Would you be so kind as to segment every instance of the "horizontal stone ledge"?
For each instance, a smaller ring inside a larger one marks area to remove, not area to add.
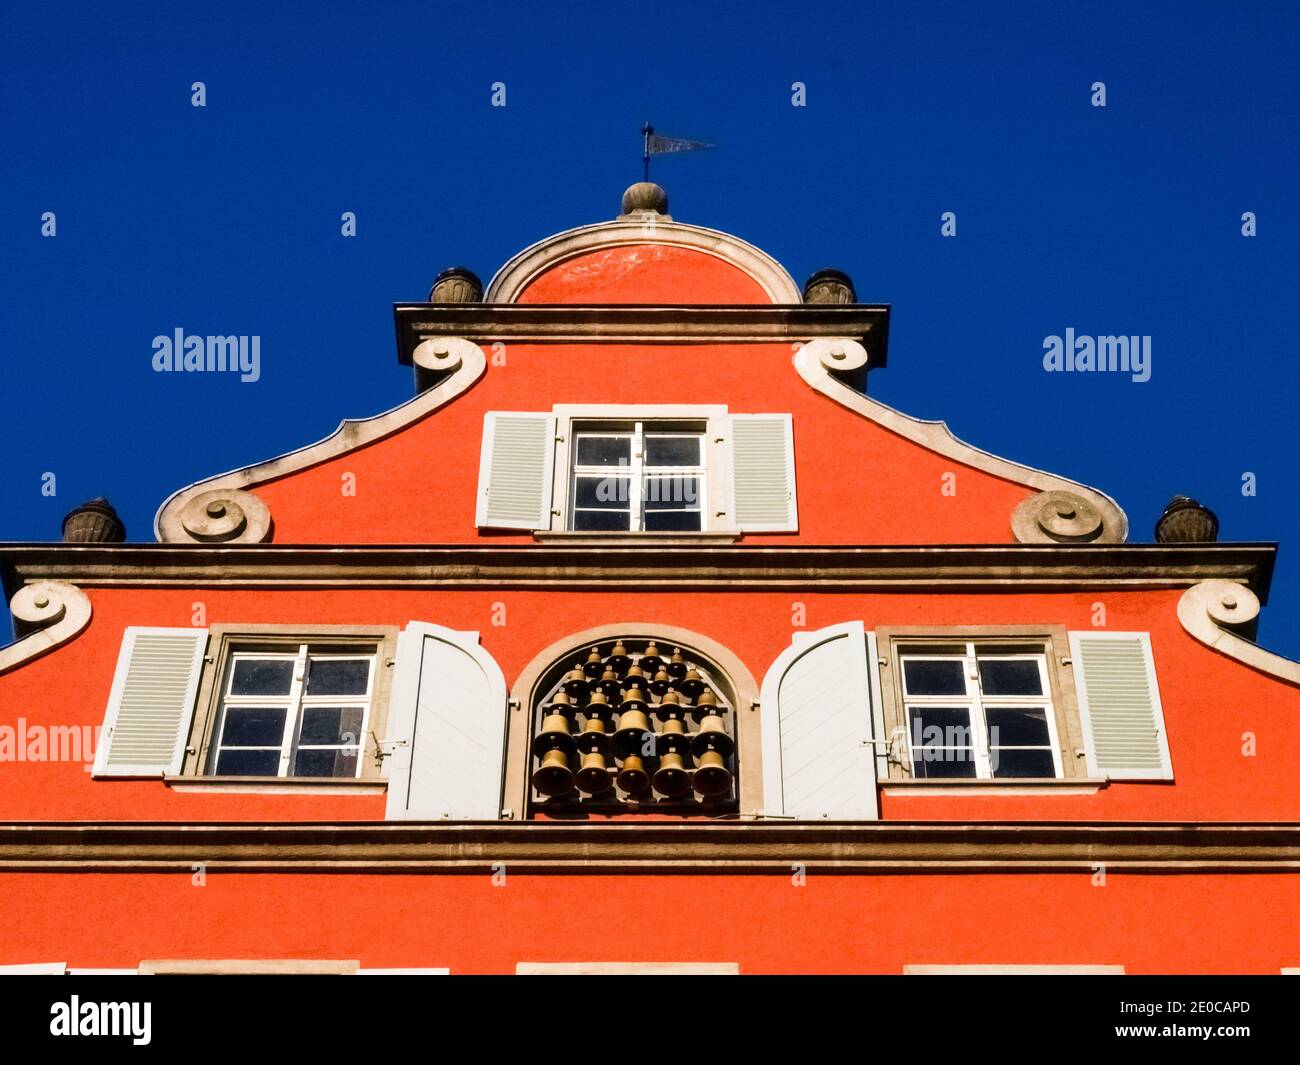
[[[886,366],[889,306],[814,304],[792,305],[596,305],[395,303],[394,307],[399,363],[411,365],[414,348],[426,338],[455,335],[476,341],[686,343],[707,342],[736,343],[810,340],[822,337],[855,339],[869,350],[872,368]]]
[[[786,871],[794,864],[825,870],[1090,870],[1099,865],[1118,870],[1300,870],[1300,825],[1223,824],[929,823],[736,822],[700,824],[414,823],[350,822],[288,824],[0,824],[0,870],[119,869],[187,869],[194,863],[235,870],[262,869],[488,871],[497,863],[530,870],[655,872]]]
[[[907,546],[611,545],[595,551],[588,545],[534,543],[503,545],[340,545],[336,546],[143,544],[96,545],[0,544],[0,567],[8,595],[33,580],[61,580],[80,585],[200,585],[208,583],[289,587],[404,586],[461,587],[680,588],[970,590],[1014,587],[1018,590],[1092,588],[1184,588],[1211,578],[1243,582],[1265,600],[1277,549],[1273,544],[1149,545],[1049,545]]]

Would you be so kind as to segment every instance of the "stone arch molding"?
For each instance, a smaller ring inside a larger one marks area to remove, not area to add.
[[[1177,610],[1179,621],[1187,632],[1203,644],[1248,666],[1290,684],[1300,686],[1300,663],[1265,650],[1231,630],[1248,624],[1258,616],[1261,606],[1258,597],[1245,585],[1222,579],[1200,581],[1186,590],[1180,599]]]
[[[721,231],[668,220],[660,215],[597,223],[565,231],[531,245],[506,262],[492,278],[484,298],[488,303],[514,303],[528,286],[545,271],[577,256],[595,251],[640,244],[664,245],[699,251],[713,256],[745,272],[761,286],[773,304],[798,304],[803,302],[801,291],[792,277],[778,261],[754,245]]]
[[[419,371],[441,376],[439,383],[389,411],[366,419],[344,420],[330,437],[278,457],[199,481],[175,492],[162,504],[155,518],[155,536],[159,542],[247,544],[267,542],[272,536],[273,518],[266,504],[251,489],[258,485],[322,463],[397,432],[428,415],[469,389],[486,371],[486,357],[479,345],[457,336],[427,339],[416,348],[412,358]]]
[[[846,338],[814,340],[803,344],[793,359],[798,374],[815,390],[885,428],[936,453],[998,477],[1035,489],[1039,493],[1024,500],[1008,519],[1017,541],[1025,543],[1123,543],[1128,537],[1127,515],[1111,497],[1096,489],[992,454],[958,439],[943,421],[918,419],[871,398],[846,384],[839,375],[865,372],[869,354],[858,341]]]
[[[25,634],[13,643],[0,649],[0,675],[68,642],[86,628],[92,616],[91,602],[82,590],[64,582],[44,580],[27,584],[17,591],[10,602],[16,631]]]

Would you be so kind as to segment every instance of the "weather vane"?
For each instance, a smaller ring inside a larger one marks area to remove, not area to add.
[[[644,180],[649,182],[649,171],[651,156],[715,148],[714,144],[678,138],[667,137],[656,134],[653,127],[647,122],[643,126],[641,130],[643,137],[643,156]]]

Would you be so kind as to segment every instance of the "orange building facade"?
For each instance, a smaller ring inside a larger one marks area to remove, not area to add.
[[[151,543],[125,543],[110,507],[92,503],[68,516],[63,543],[0,544],[0,568],[20,639],[0,651],[0,903],[10,915],[0,959],[12,971],[313,971],[853,973],[974,972],[1277,973],[1300,966],[1300,837],[1293,752],[1300,747],[1300,667],[1251,642],[1275,561],[1274,544],[1218,542],[1214,515],[1180,496],[1161,517],[1156,542],[1131,543],[1125,512],[1102,491],[992,455],[869,398],[868,375],[886,365],[889,307],[860,303],[846,275],[822,270],[801,289],[778,262],[738,237],[672,220],[661,188],[632,186],[618,218],[544,239],[506,262],[485,289],[462,268],[441,274],[428,303],[395,307],[399,360],[414,367],[415,397],[291,454],[190,485],[162,502]]]

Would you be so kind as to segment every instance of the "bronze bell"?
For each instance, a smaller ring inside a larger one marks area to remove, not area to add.
[[[666,666],[666,670],[671,677],[675,679],[679,679],[686,675],[687,670],[687,666],[682,656],[680,647],[675,647],[671,656]]]
[[[621,710],[618,729],[613,736],[616,754],[623,760],[634,754],[640,755],[648,734],[652,734],[650,723],[642,705]]]
[[[532,753],[542,761],[532,777],[533,786],[540,794],[551,796],[565,794],[573,789],[574,777],[569,765],[569,756],[577,749],[569,727],[573,707],[567,694],[560,690],[546,708],[541,728],[532,745]]]
[[[598,683],[599,690],[611,701],[618,698],[622,690],[622,684],[614,670],[607,667],[602,674]]]
[[[706,750],[714,749],[728,755],[734,752],[734,740],[728,733],[722,717],[715,712],[705,716],[701,721],[698,732],[692,742],[693,751],[697,756]]]
[[[599,680],[604,668],[603,660],[598,648],[593,646],[590,651],[586,661],[583,666],[583,671],[586,677],[592,680]]]
[[[730,791],[732,784],[732,775],[726,767],[726,761],[723,755],[716,750],[706,750],[696,758],[697,767],[693,775],[692,784],[695,791],[703,797],[714,797],[725,794]]]
[[[693,700],[700,696],[707,686],[699,672],[693,668],[688,670],[681,683],[680,688],[683,693]]]
[[[567,673],[563,679],[563,689],[572,700],[580,700],[588,694],[589,686],[581,665],[575,664],[574,669]]]
[[[660,667],[649,684],[651,692],[661,697],[669,691],[671,686],[671,678],[664,668]]]
[[[632,664],[623,677],[623,683],[625,688],[641,687],[648,686],[649,679],[638,664]]]
[[[616,642],[607,660],[607,665],[611,667],[615,672],[621,675],[628,667],[630,660],[625,645],[621,639]]]
[[[661,656],[660,651],[656,643],[652,640],[648,645],[638,664],[647,675],[652,676],[660,669],[664,661]]]
[[[575,778],[577,786],[582,792],[590,794],[601,794],[611,789],[613,781],[607,765],[606,752],[593,749],[582,754],[581,767]]]
[[[645,760],[638,754],[629,754],[622,759],[621,766],[616,778],[618,786],[625,792],[632,795],[639,795],[649,790],[651,782],[650,777],[645,768]]]
[[[655,772],[652,781],[655,790],[671,798],[681,798],[691,790],[690,776],[686,769],[684,756],[681,752],[684,748],[684,740],[670,734],[660,737],[659,743],[661,747],[660,768]],[[661,750],[665,746],[673,749]]]
[[[532,776],[532,785],[540,793],[547,796],[563,795],[573,790],[575,777],[569,765],[568,756],[564,750],[557,748],[544,753],[539,767]]]

